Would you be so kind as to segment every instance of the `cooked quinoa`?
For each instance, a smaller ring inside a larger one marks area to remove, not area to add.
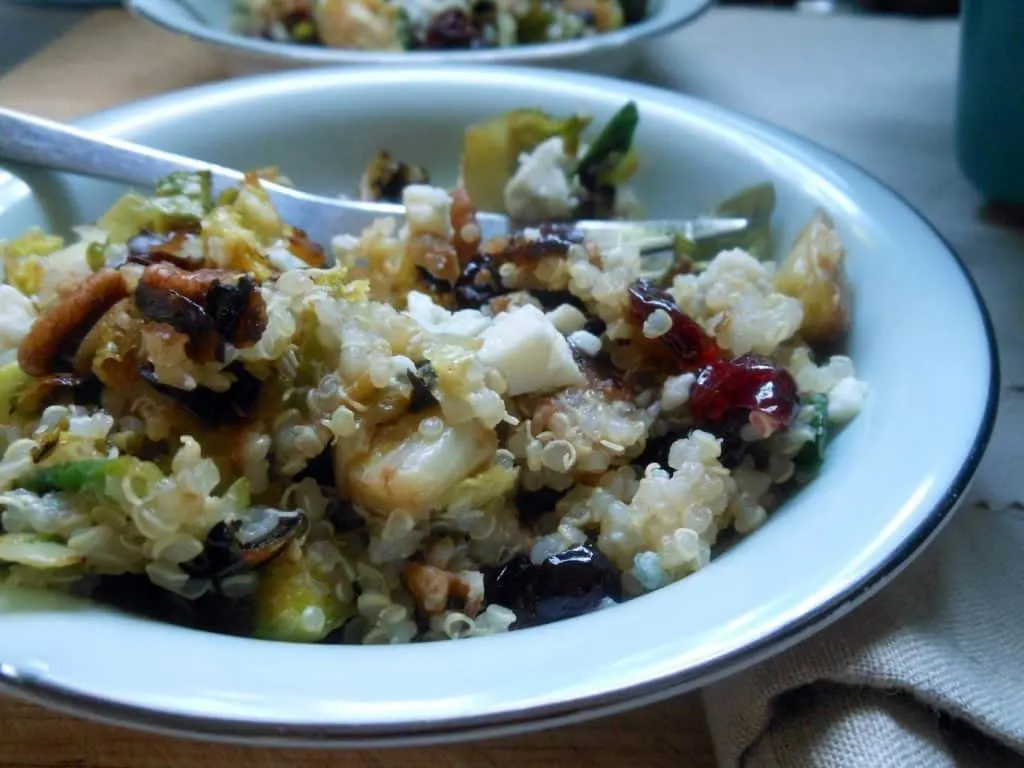
[[[0,246],[6,276],[0,288],[0,506],[0,577],[10,584],[68,589],[191,626],[286,641],[392,643],[493,634],[586,613],[670,584],[709,564],[717,543],[756,530],[786,498],[814,477],[832,430],[857,416],[867,393],[848,356],[814,354],[840,345],[850,322],[843,247],[827,215],[816,213],[779,266],[733,246],[702,260],[681,249],[669,269],[652,278],[638,249],[627,242],[603,249],[566,225],[535,221],[518,234],[481,243],[465,167],[463,185],[453,191],[412,183],[399,184],[407,220],[381,220],[361,233],[340,233],[325,250],[280,219],[256,175],[214,199],[205,174],[171,176],[148,198],[132,192],[70,244],[35,230]],[[502,183],[543,218],[547,184],[532,197],[514,185],[545,138],[517,151]],[[575,150],[564,165],[575,213],[585,194]]]
[[[507,47],[571,40],[610,32],[643,20],[646,14],[646,0],[235,0],[234,26],[241,33],[274,41],[326,46],[332,48],[393,51],[414,50],[458,50]]]

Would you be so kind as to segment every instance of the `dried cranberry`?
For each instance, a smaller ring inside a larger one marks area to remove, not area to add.
[[[434,17],[429,24],[424,43],[424,48],[447,50],[477,48],[482,47],[485,43],[480,29],[475,26],[469,16],[462,9],[452,8],[441,13]]]
[[[459,308],[479,308],[492,299],[510,292],[502,283],[496,267],[488,256],[480,254],[466,265],[462,273],[456,281],[454,290],[456,302]]]
[[[668,314],[671,320],[671,327],[667,332],[653,340],[652,347],[662,350],[661,356],[673,373],[680,373],[722,359],[722,352],[712,337],[680,309],[670,294],[647,281],[639,281],[629,288],[631,316],[635,324],[642,327],[647,318],[659,309]]]
[[[753,355],[745,355],[731,360],[720,359],[705,366],[699,373],[691,389],[689,403],[692,415],[698,422],[711,423],[720,422],[740,414],[748,414],[748,419],[763,436],[785,427],[793,416],[799,401],[796,384],[789,372],[767,360]]]
[[[543,624],[584,614],[597,609],[604,598],[621,599],[621,581],[619,572],[605,556],[590,545],[582,545],[547,558],[537,566],[524,556],[519,556],[495,571],[485,574],[485,589],[487,601],[508,607],[517,613],[517,627]]]

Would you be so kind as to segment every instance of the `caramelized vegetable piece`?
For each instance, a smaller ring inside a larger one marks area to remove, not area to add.
[[[182,569],[190,575],[199,578],[218,579],[259,568],[281,553],[292,541],[302,538],[308,529],[308,520],[302,512],[288,512],[262,507],[251,507],[245,511],[242,518],[229,522],[221,522],[214,525],[207,535],[203,552],[196,558],[182,565]]]
[[[101,384],[95,376],[60,373],[32,379],[23,389],[17,399],[16,410],[21,414],[37,416],[48,406],[59,403],[92,404],[99,403],[101,392]]]
[[[352,500],[366,511],[385,516],[393,510],[401,510],[417,517],[426,517],[431,510],[439,508],[449,490],[476,470],[490,458],[497,446],[495,433],[475,421],[445,426],[439,436],[427,438],[419,430],[420,421],[432,415],[431,410],[416,414],[410,414],[393,424],[380,428],[374,436],[369,453],[355,457],[335,469],[345,478]]]
[[[425,168],[409,164],[391,157],[387,151],[381,151],[367,166],[362,177],[360,187],[360,199],[369,201],[401,202],[403,188],[413,184],[429,184],[429,174]]]
[[[775,275],[775,286],[777,290],[802,301],[804,312],[800,333],[808,344],[820,346],[838,342],[849,329],[851,297],[844,270],[845,250],[830,218],[822,211],[818,211],[798,236],[791,251]]]
[[[202,387],[191,390],[184,390],[164,384],[156,378],[152,366],[144,366],[139,369],[140,376],[155,389],[172,398],[190,411],[204,423],[213,426],[225,426],[243,422],[251,417],[256,408],[262,388],[262,382],[246,370],[242,364],[236,361],[224,369],[235,376],[235,381],[225,392],[216,392]]]
[[[110,269],[102,269],[89,277],[38,318],[20,345],[18,353],[18,361],[24,371],[33,376],[43,376],[57,371],[66,366],[70,371],[70,360],[84,336],[106,311],[129,294],[124,279],[120,273]]]
[[[265,639],[292,642],[317,642],[342,625],[355,612],[354,605],[340,602],[331,584],[319,575],[308,558],[293,543],[292,548],[271,561],[262,572],[256,598],[256,636]]]
[[[168,324],[186,334],[197,336],[215,331],[237,347],[250,346],[258,341],[266,327],[267,318],[264,300],[248,274],[237,278],[233,274],[219,270],[203,270],[189,272],[169,264],[157,264],[146,268],[133,295],[139,311],[148,319]]]
[[[193,270],[202,266],[202,260],[192,260],[182,254],[190,240],[195,240],[198,230],[198,226],[193,229],[181,229],[162,235],[144,230],[126,242],[127,251],[126,262],[148,266],[152,264],[167,262],[183,269]]]

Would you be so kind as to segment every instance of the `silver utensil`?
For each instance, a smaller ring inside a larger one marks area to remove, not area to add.
[[[245,175],[236,170],[115,138],[102,136],[77,128],[5,108],[0,108],[0,160],[13,162],[153,188],[158,179],[174,172],[210,171],[216,191],[238,183]],[[305,231],[314,241],[327,245],[336,234],[360,232],[373,221],[381,217],[404,217],[404,207],[400,204],[358,201],[314,195],[264,180],[265,187],[282,220]],[[709,218],[639,221],[576,221],[573,225],[605,248],[630,241],[646,253],[669,248],[678,234],[694,242],[741,232],[750,225],[746,218]],[[517,228],[508,216],[490,212],[479,212],[478,222],[485,239],[511,232]]]

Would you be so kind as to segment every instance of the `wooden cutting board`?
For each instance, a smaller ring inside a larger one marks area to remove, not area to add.
[[[628,766],[634,768],[709,768],[715,764],[699,696],[693,694],[627,714],[544,733],[459,746],[393,750],[329,751],[278,750],[204,744],[172,739],[87,722],[0,697],[0,768],[178,768],[236,766],[257,768],[475,768]],[[226,77],[219,55],[201,45],[139,23],[121,11],[100,11],[17,69],[0,78],[0,104],[53,118],[68,119],[144,97]]]

